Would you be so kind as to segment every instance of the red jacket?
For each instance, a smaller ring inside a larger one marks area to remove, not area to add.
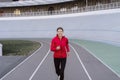
[[[69,52],[69,44],[68,40],[64,35],[61,40],[60,40],[58,36],[57,36],[53,38],[51,42],[51,51],[55,52],[54,53],[54,58],[66,58],[67,56],[67,54],[65,53]],[[56,50],[57,45],[58,46],[60,46],[60,50]]]

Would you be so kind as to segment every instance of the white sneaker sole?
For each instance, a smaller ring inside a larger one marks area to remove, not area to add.
[[[58,76],[58,80],[60,80],[60,76]]]

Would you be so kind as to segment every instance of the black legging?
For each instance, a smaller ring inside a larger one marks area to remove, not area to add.
[[[59,77],[60,74],[60,80],[64,80],[64,71],[66,63],[66,58],[54,58],[54,62],[56,73]]]

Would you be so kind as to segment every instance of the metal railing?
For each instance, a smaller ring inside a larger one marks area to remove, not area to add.
[[[18,14],[12,13],[4,13],[0,14],[0,17],[9,17],[22,16],[40,16],[53,15],[66,14],[77,13],[84,12],[95,11],[100,10],[113,9],[120,8],[120,2],[114,2],[114,3],[100,4],[91,6],[87,6],[73,9],[66,9],[62,11],[60,10],[48,11],[44,11],[30,12],[23,12]]]

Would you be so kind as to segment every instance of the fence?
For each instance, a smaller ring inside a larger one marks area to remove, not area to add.
[[[120,2],[114,2],[114,3],[100,4],[94,5],[92,6],[78,7],[77,6],[70,9],[64,8],[66,9],[60,10],[48,11],[44,11],[30,12],[24,12],[20,13],[19,11],[19,14],[11,13],[2,13],[0,16],[3,17],[8,17],[23,16],[38,16],[53,15],[64,14],[75,13],[86,12],[91,11],[104,10],[109,9],[113,9],[120,8]]]

